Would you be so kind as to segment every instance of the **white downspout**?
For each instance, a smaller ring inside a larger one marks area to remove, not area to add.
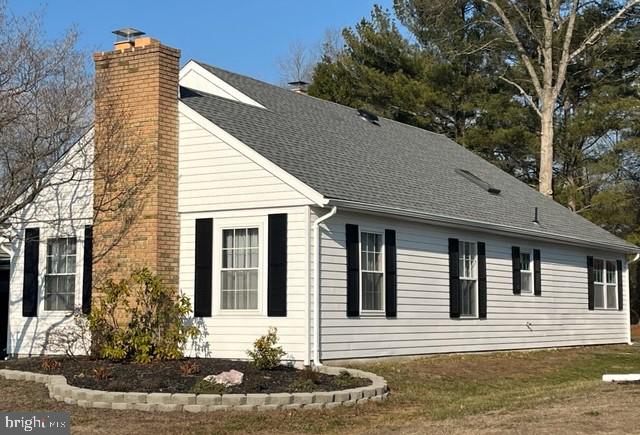
[[[630,345],[632,344],[631,333],[631,320],[630,313],[631,309],[630,302],[630,285],[629,266],[634,263],[640,259],[640,253],[637,253],[632,260],[627,262],[627,281],[626,279],[628,289],[628,293],[627,304],[626,303],[627,308],[628,330],[628,344]]]
[[[314,366],[318,367],[322,365],[319,355],[320,327],[320,250],[320,224],[337,213],[337,207],[333,206],[330,212],[329,212],[314,222],[314,266],[313,275],[314,303],[314,332],[313,362]]]

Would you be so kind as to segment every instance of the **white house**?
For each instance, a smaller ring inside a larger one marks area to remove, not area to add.
[[[292,359],[307,363],[333,359],[604,344],[630,342],[628,266],[626,255],[640,252],[639,248],[618,238],[554,202],[444,136],[291,91],[191,60],[178,71],[176,51],[148,38],[119,43],[113,52],[97,54],[96,61],[104,75],[117,65],[129,69],[110,77],[136,89],[136,97],[158,102],[159,117],[148,116],[160,132],[158,150],[151,158],[162,161],[163,184],[155,193],[167,193],[153,227],[158,234],[172,234],[167,228],[180,227],[176,238],[159,239],[148,258],[176,255],[175,283],[170,266],[156,266],[193,301],[195,319],[206,334],[189,352],[203,356],[245,358],[248,347],[271,326],[277,327],[283,346]],[[0,310],[0,330],[7,330],[6,353],[12,355],[45,354],[51,329],[70,322],[69,313],[74,306],[91,307],[93,247],[104,234],[92,223],[93,173],[91,166],[77,172],[55,192],[46,192],[13,223],[0,250],[0,283],[3,287],[2,265],[10,265],[9,310]],[[86,155],[72,151],[65,157],[69,162]],[[90,147],[101,147],[100,140],[89,135]],[[127,253],[116,246],[112,251],[126,259]],[[129,101],[127,91],[117,97]],[[60,164],[62,177],[68,164]]]

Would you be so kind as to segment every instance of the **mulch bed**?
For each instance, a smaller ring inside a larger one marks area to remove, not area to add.
[[[205,376],[219,373],[233,369],[244,373],[243,384],[225,389],[224,393],[267,393],[313,391],[329,391],[355,388],[370,385],[370,380],[346,376],[334,376],[287,367],[280,367],[274,370],[258,370],[251,362],[222,359],[188,359],[177,361],[166,361],[149,364],[125,363],[118,363],[81,357],[74,359],[63,357],[49,358],[36,357],[16,359],[0,362],[0,368],[55,375],[64,375],[70,385],[90,389],[108,391],[149,393],[154,392],[181,393],[204,392],[197,389]],[[198,374],[184,376],[180,367],[188,361],[196,363],[200,370]],[[58,367],[50,368],[57,365],[52,360],[60,363]],[[109,378],[101,379],[106,374]]]

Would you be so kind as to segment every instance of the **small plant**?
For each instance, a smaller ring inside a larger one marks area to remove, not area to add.
[[[352,388],[357,381],[351,374],[346,371],[342,371],[331,380],[332,389],[339,390],[347,389]]]
[[[50,358],[44,358],[41,362],[41,368],[45,371],[49,372],[60,369],[61,367],[61,363],[57,360]]]
[[[181,364],[180,365],[180,369],[181,373],[185,376],[190,376],[195,375],[200,373],[200,366],[194,361],[187,361]]]
[[[110,378],[111,376],[109,369],[106,367],[96,367],[93,371],[93,377],[98,380],[106,380]]]
[[[309,366],[307,366],[301,371],[301,375],[303,379],[310,380],[315,384],[319,383],[320,373]]]
[[[224,385],[203,380],[199,380],[191,389],[191,393],[196,394],[223,394],[228,390]]]
[[[276,346],[279,339],[277,336],[277,328],[273,327],[270,327],[267,334],[261,337],[255,341],[253,349],[246,352],[253,360],[256,367],[261,370],[273,370],[279,366],[282,358],[285,354],[281,346]]]
[[[309,379],[297,379],[289,384],[288,390],[291,392],[313,392],[316,387],[315,383]]]

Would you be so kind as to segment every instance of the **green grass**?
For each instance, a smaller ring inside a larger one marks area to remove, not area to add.
[[[609,372],[640,372],[640,346],[627,345],[524,352],[433,356],[424,358],[375,361],[351,365],[385,376],[393,393],[387,402],[359,407],[344,407],[333,410],[299,412],[285,411],[264,413],[224,412],[205,414],[167,413],[150,413],[79,408],[50,400],[45,387],[32,383],[0,380],[0,411],[36,409],[71,413],[73,433],[197,433],[363,433],[404,431],[414,433],[482,430],[481,421],[486,418],[490,429],[525,432],[553,432],[562,425],[564,432],[586,431],[595,432],[609,431],[628,432],[640,426],[640,417],[636,416],[635,405],[640,394],[640,385],[625,386],[606,384],[601,381],[602,374]],[[564,425],[567,420],[572,421],[571,426]],[[554,419],[548,419],[552,410]]]

